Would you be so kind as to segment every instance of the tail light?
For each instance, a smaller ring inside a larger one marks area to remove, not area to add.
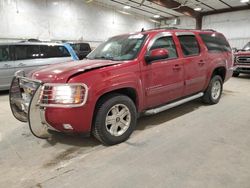
[[[73,83],[75,84],[44,84],[43,89],[41,93],[39,104],[40,106],[47,107],[77,107],[81,106],[85,104],[87,99],[88,89],[86,85],[84,84],[77,84]]]

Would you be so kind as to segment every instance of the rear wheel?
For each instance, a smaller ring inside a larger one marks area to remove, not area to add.
[[[98,103],[96,109],[96,113],[93,124],[93,129],[92,131],[94,136],[105,145],[112,145],[120,143],[128,139],[134,129],[136,125],[137,117],[137,113],[135,105],[133,101],[128,97],[124,95],[118,94],[113,94],[102,98]]]
[[[202,99],[204,103],[209,104],[217,104],[219,101],[220,100],[223,88],[223,82],[221,77],[217,75],[215,75],[210,81],[209,85]]]

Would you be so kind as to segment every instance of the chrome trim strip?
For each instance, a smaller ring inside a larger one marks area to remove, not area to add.
[[[148,110],[144,112],[144,115],[151,115],[156,114],[169,109],[180,105],[193,100],[199,98],[203,96],[204,94],[205,93],[201,92],[197,94],[181,100],[168,104],[167,105],[152,109]]]
[[[64,83],[66,84],[60,83],[45,83],[47,84],[43,84],[39,99],[37,103],[39,106],[44,107],[66,108],[80,107],[86,104],[88,95],[88,88],[86,84],[80,83]],[[47,86],[53,86],[51,87],[56,86],[83,86],[85,90],[85,93],[83,101],[81,104],[69,104],[71,105],[63,104],[42,104],[41,102],[41,98],[43,94],[44,90],[44,88]]]

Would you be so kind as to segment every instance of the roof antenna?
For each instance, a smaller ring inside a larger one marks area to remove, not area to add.
[[[145,31],[143,27],[141,30],[141,32],[144,32]]]

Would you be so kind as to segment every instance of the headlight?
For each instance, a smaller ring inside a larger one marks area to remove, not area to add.
[[[78,107],[84,105],[86,102],[88,90],[87,86],[84,84],[77,84],[73,83],[75,84],[44,84],[40,99],[40,106],[49,107]]]

